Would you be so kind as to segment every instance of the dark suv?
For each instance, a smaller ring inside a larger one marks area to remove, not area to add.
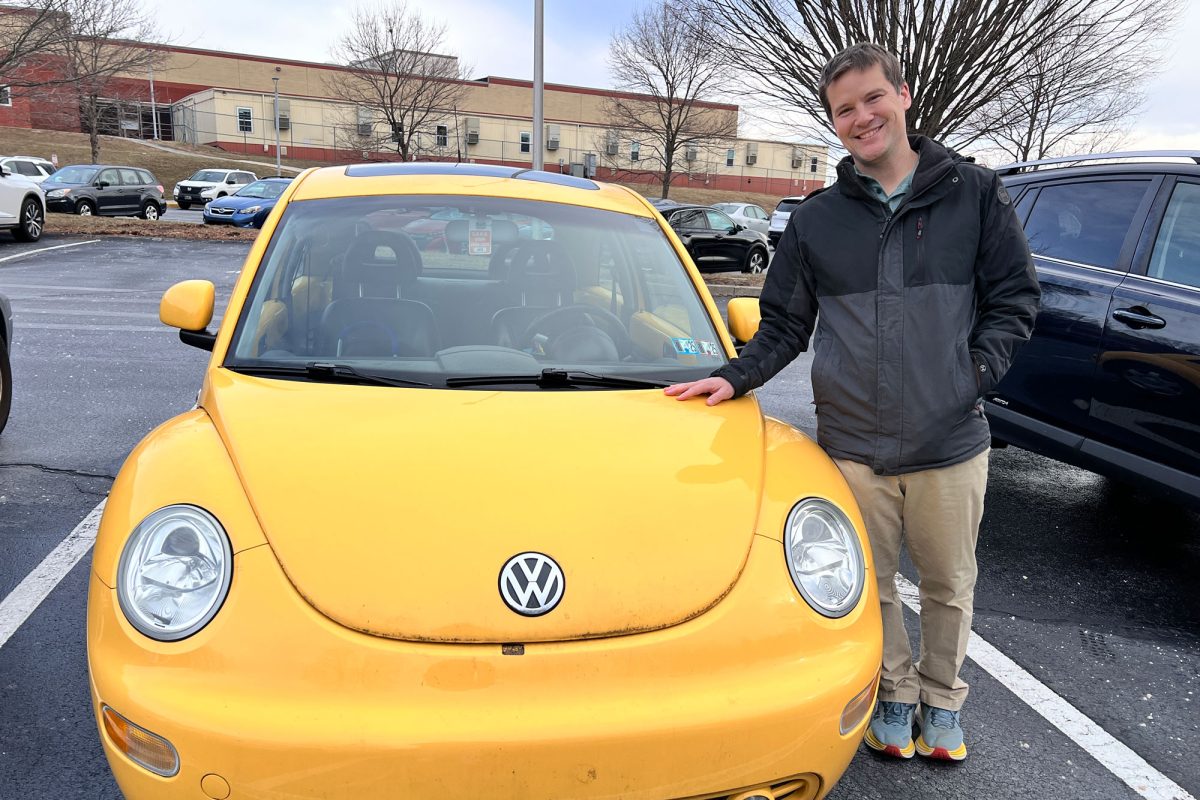
[[[72,165],[60,169],[42,182],[49,211],[73,213],[83,216],[97,215],[134,216],[155,220],[165,214],[166,206],[163,187],[148,170],[134,167],[107,165]]]
[[[764,272],[769,260],[766,235],[739,225],[723,212],[707,206],[669,205],[663,203],[656,206],[683,242],[698,269],[703,272],[739,270],[754,273]]]
[[[1126,153],[1054,159],[999,168],[1029,240],[1044,298],[1033,334],[998,387],[986,397],[994,439],[1108,475],[1161,488],[1194,501],[1200,500],[1200,153]]]

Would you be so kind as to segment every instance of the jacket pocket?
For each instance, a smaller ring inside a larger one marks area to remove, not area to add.
[[[955,387],[960,408],[972,410],[981,394],[979,381],[975,373],[975,365],[966,342],[958,342],[956,349]]]

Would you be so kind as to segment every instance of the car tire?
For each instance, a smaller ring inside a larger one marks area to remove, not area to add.
[[[39,240],[44,229],[45,221],[45,214],[39,202],[32,197],[27,197],[22,203],[18,225],[13,231],[14,238],[23,242],[35,242]]]
[[[747,255],[743,270],[744,273],[757,274],[765,271],[768,263],[768,255],[765,249],[757,246],[751,248]]]
[[[176,201],[179,209],[184,210],[188,210],[192,203],[185,201]]]
[[[0,339],[0,432],[4,429],[9,415],[11,404],[12,380],[11,364],[9,358],[7,345]]]
[[[156,221],[160,219],[160,211],[158,205],[152,201],[147,201],[143,206],[139,216],[143,219],[152,221]]]
[[[94,204],[88,200],[81,200],[76,203],[75,213],[80,216],[92,216],[96,215],[96,209]]]

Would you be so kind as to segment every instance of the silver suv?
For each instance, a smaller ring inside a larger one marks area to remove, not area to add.
[[[45,222],[45,214],[46,204],[44,192],[39,185],[28,178],[14,173],[9,167],[0,164],[0,229],[9,229],[18,241],[35,242],[41,237]]]
[[[782,197],[771,216],[769,224],[768,239],[772,248],[776,247],[783,233],[790,218],[791,212],[804,200],[805,196]]]
[[[211,168],[199,170],[188,179],[175,185],[173,192],[174,199],[180,209],[187,210],[192,204],[203,205],[212,200],[234,194],[240,189],[258,179],[254,173],[242,170]]]

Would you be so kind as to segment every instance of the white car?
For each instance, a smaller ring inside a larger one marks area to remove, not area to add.
[[[203,205],[215,199],[234,194],[240,189],[258,179],[254,173],[242,170],[212,168],[199,170],[188,179],[174,185],[173,196],[178,208],[186,210],[193,204]]]
[[[784,197],[780,200],[770,218],[769,229],[767,233],[769,242],[772,248],[776,247],[790,218],[791,212],[804,200],[805,196]]]
[[[754,204],[735,202],[714,203],[712,207],[722,211],[736,222],[744,227],[764,234],[768,234],[769,218],[765,211],[760,207]]]
[[[57,168],[48,160],[32,156],[6,156],[0,158],[0,166],[4,166],[12,173],[19,175],[39,184],[47,177],[55,172]]]
[[[9,167],[0,163],[0,229],[9,229],[18,241],[33,242],[39,240],[44,229],[46,204],[44,192],[39,184],[22,175],[14,174]]]

